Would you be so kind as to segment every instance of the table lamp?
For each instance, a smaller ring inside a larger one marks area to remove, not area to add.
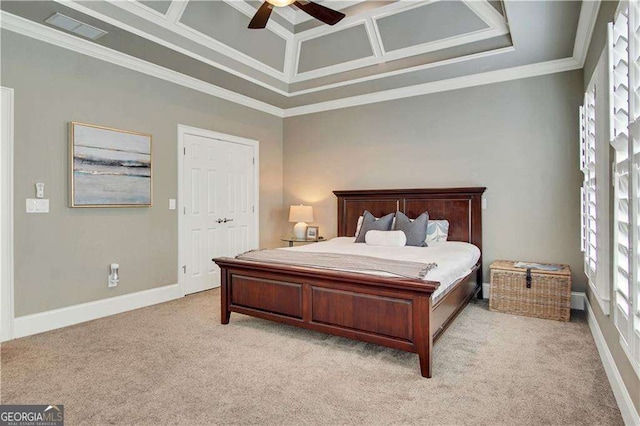
[[[294,227],[294,234],[297,239],[305,239],[305,234],[307,226],[306,222],[313,222],[313,210],[312,206],[296,205],[291,205],[290,208],[289,218],[289,222],[296,222],[296,225]]]

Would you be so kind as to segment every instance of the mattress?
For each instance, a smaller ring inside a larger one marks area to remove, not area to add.
[[[354,243],[355,237],[339,237],[327,241],[306,245],[279,249],[284,250],[310,252],[346,254],[378,257],[387,259],[411,261],[425,263],[435,262],[438,266],[427,273],[424,280],[439,282],[439,286],[432,296],[434,302],[452,285],[459,279],[469,274],[480,258],[480,250],[470,243],[449,241],[445,242],[431,242],[428,247],[414,247],[410,246],[396,247],[373,246],[362,243]],[[367,273],[384,276],[394,276],[387,273],[372,271]]]

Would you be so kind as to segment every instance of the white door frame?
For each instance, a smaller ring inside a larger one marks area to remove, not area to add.
[[[2,142],[0,149],[1,172],[0,181],[0,288],[1,329],[0,342],[13,339],[14,307],[14,269],[13,246],[13,162],[14,140],[14,92],[12,88],[1,87]]]
[[[184,165],[184,136],[188,134],[198,136],[215,139],[226,142],[236,143],[249,146],[253,148],[255,161],[254,174],[254,195],[253,202],[255,207],[254,222],[254,234],[251,248],[259,248],[259,141],[212,131],[179,124],[178,129],[177,159],[178,167],[178,194],[177,192],[178,203],[178,282],[181,294],[184,296],[186,293],[185,289],[183,265],[185,265],[184,256],[181,249],[182,238],[186,229],[185,218],[185,208],[183,196],[185,192],[183,175]]]

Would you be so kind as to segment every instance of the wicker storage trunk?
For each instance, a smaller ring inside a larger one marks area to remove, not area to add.
[[[557,271],[548,271],[537,269],[514,268],[515,261],[495,261],[490,267],[490,278],[491,282],[490,295],[490,310],[554,320],[569,321],[570,317],[571,287],[571,272],[569,265],[557,265],[563,267]]]

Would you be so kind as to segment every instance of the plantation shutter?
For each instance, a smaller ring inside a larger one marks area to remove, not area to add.
[[[633,171],[635,175],[635,192],[633,196],[635,203],[635,236],[634,247],[636,252],[634,269],[635,275],[632,288],[630,288],[630,297],[632,316],[629,333],[633,334],[627,340],[630,344],[632,356],[636,360],[636,365],[640,365],[640,4],[638,0],[629,2],[628,12],[629,50],[629,105],[630,121],[628,129],[629,139],[629,144],[633,153]]]
[[[627,341],[629,336],[629,319],[631,315],[631,286],[633,279],[631,272],[635,263],[632,254],[631,244],[632,228],[631,222],[633,206],[632,201],[632,180],[636,183],[631,174],[631,162],[628,130],[629,118],[629,60],[628,9],[624,8],[618,12],[613,24],[609,27],[610,46],[611,82],[611,144],[615,150],[614,177],[614,273],[615,302],[614,321],[622,337]]]
[[[584,212],[583,220],[584,224],[584,251],[585,273],[592,283],[596,283],[597,263],[597,230],[596,171],[595,96],[595,88],[585,93],[584,103],[582,114],[584,121],[584,128],[582,141],[584,156],[582,161],[584,178],[583,184],[584,202],[583,200]]]

